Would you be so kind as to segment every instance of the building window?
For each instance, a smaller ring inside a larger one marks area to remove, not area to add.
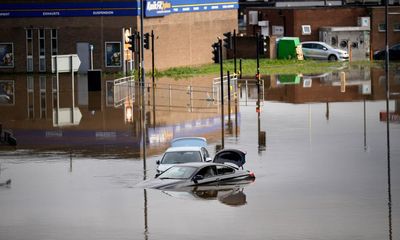
[[[121,67],[121,43],[119,42],[105,42],[105,62],[106,67]]]
[[[51,47],[52,55],[58,55],[58,38],[57,29],[52,29],[51,32]]]
[[[0,68],[13,68],[14,66],[14,50],[13,43],[1,43],[0,41]]]
[[[400,32],[400,23],[395,23],[393,27],[393,31],[398,32]]]
[[[32,29],[26,29],[26,54],[27,68],[27,72],[33,72],[33,33]]]
[[[382,23],[378,25],[378,31],[381,32],[385,32],[386,30],[386,24],[384,23]]]
[[[302,35],[311,35],[311,26],[309,25],[304,25],[300,26],[302,27]]]
[[[45,30],[43,29],[39,29],[38,32],[39,51],[39,70],[40,72],[44,72],[46,71],[46,67],[45,50]]]

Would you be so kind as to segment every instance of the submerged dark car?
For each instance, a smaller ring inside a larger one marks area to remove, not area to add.
[[[394,45],[389,48],[389,60],[399,61],[400,59],[400,43]],[[386,55],[386,53],[385,49],[382,50],[374,52],[373,59],[378,60],[384,60]]]
[[[222,150],[216,154],[213,162],[200,162],[186,163],[172,166],[160,175],[154,179],[147,180],[136,186],[147,188],[164,189],[177,189],[200,185],[215,185],[232,184],[232,182],[254,181],[255,177],[254,173],[243,169],[243,166],[245,162],[245,153],[239,150],[232,149],[230,150]]]

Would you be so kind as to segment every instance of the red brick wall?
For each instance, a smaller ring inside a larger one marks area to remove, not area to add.
[[[270,35],[272,30],[272,25],[279,25],[285,27],[285,36],[291,36],[300,37],[300,41],[319,40],[319,28],[325,26],[357,26],[357,21],[358,17],[367,16],[369,15],[366,8],[346,7],[328,7],[326,8],[304,8],[282,9],[270,8],[258,9],[254,8],[248,10],[257,10],[261,11],[262,20],[266,20],[269,21],[270,31]],[[301,25],[311,25],[311,35],[302,35],[301,29]],[[254,35],[252,34],[258,30],[253,31],[253,26],[247,26],[247,34]]]
[[[372,51],[384,49],[385,47],[385,32],[379,32],[379,24],[385,24],[385,9],[382,7],[371,8],[371,20],[372,18],[371,25],[371,45]],[[388,15],[388,27],[389,31],[388,34],[388,40],[389,46],[400,42],[400,32],[393,31],[394,24],[400,24],[400,15],[398,14],[396,15]],[[388,12],[395,12],[400,13],[400,7],[390,7]]]

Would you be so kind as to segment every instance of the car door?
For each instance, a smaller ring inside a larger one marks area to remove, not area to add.
[[[236,168],[235,170],[234,168],[229,166],[219,165],[220,166],[216,166],[217,174],[219,176],[219,180],[221,183],[225,181],[227,181],[235,177]]]
[[[320,59],[328,59],[328,52],[326,47],[321,44],[317,43],[312,44],[314,45],[315,58]]]
[[[312,44],[310,43],[303,43],[302,46],[303,56],[306,58],[314,58],[313,53]]]
[[[206,166],[201,168],[195,175],[195,177],[201,176],[202,178],[198,180],[196,184],[217,184],[219,180],[216,169],[216,166],[212,165],[210,166]]]
[[[211,159],[209,153],[206,148],[202,147],[201,150],[202,156],[202,160],[205,162],[211,161]]]

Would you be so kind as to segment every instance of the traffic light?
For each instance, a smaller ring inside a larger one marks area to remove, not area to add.
[[[127,48],[133,52],[137,52],[138,48],[137,50],[137,34],[136,32],[132,34],[133,35],[128,36],[129,39],[128,44],[131,45]]]
[[[149,41],[150,37],[150,34],[149,33],[145,33],[144,35],[144,39],[143,40],[144,46],[142,46],[146,49],[149,49],[150,47]]]
[[[212,51],[213,56],[212,58],[214,61],[214,63],[219,63],[220,59],[219,52],[219,44],[217,43],[213,43],[212,46],[213,50]]]
[[[226,49],[232,49],[232,34],[231,32],[227,32],[222,34],[226,37],[223,39],[224,43],[225,44],[223,44]]]

